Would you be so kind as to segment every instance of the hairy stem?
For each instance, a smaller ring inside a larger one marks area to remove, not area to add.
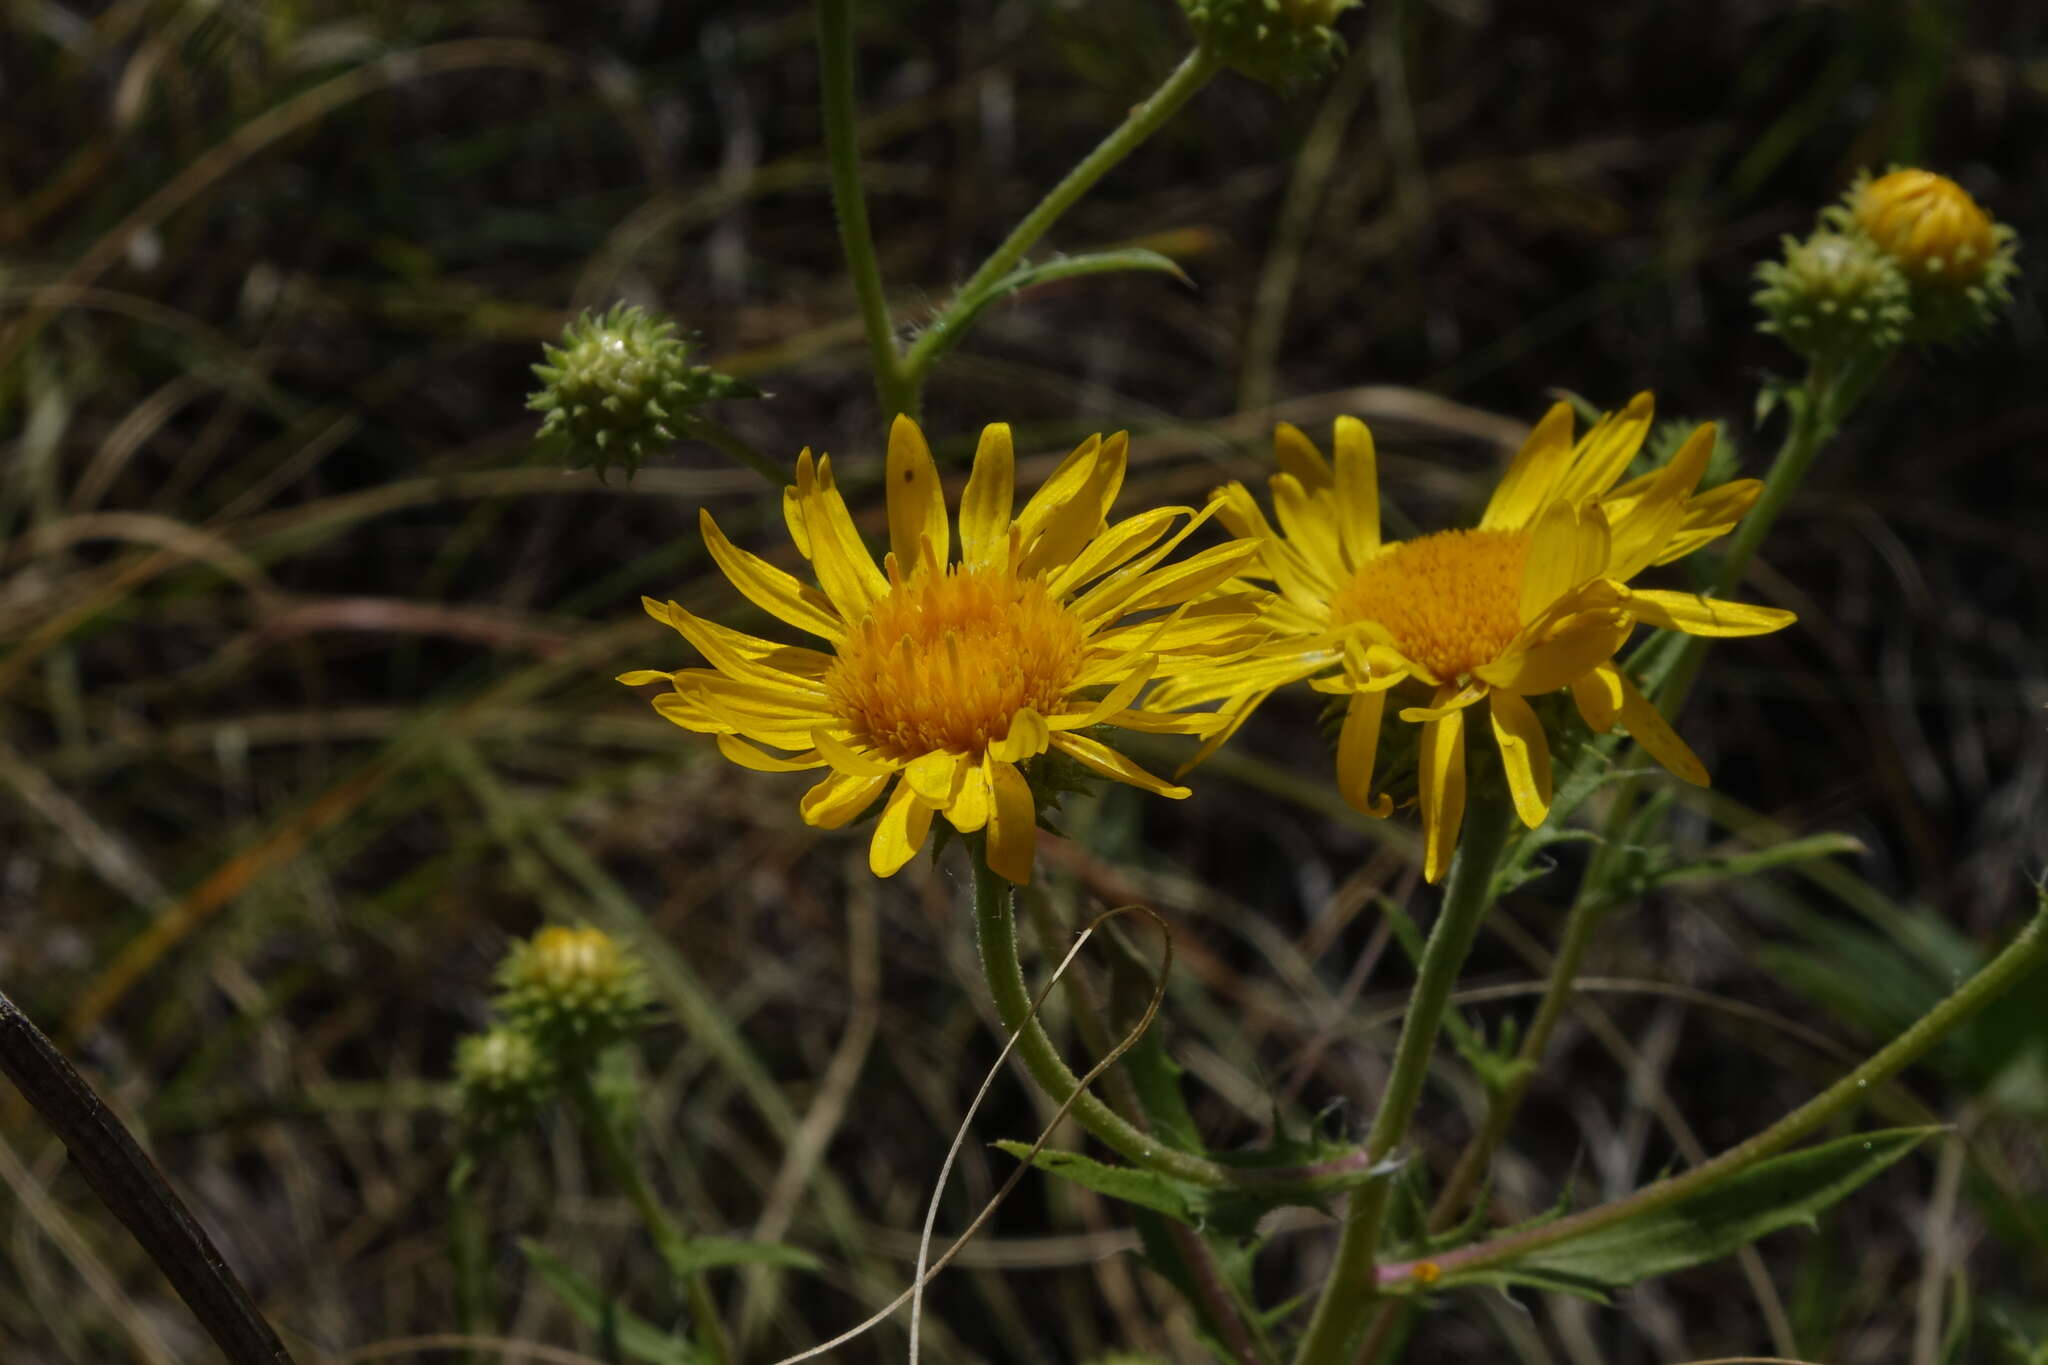
[[[1386,1159],[1405,1139],[1419,1100],[1454,984],[1492,901],[1494,874],[1508,842],[1514,812],[1506,792],[1497,781],[1476,783],[1463,834],[1454,858],[1441,911],[1426,942],[1388,1082],[1366,1140],[1366,1157],[1376,1162]],[[1387,1175],[1352,1195],[1333,1267],[1295,1357],[1295,1365],[1345,1365],[1377,1299],[1375,1261],[1393,1180]]]

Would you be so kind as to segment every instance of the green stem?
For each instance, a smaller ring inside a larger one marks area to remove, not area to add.
[[[913,342],[902,363],[913,401],[933,363],[958,339],[960,321],[980,308],[987,294],[1097,181],[1138,147],[1223,68],[1223,59],[1203,45],[1192,50],[1147,100],[1134,107],[1124,122],[1109,134],[1037,203],[953,296],[943,313]]]
[[[732,1353],[716,1306],[701,1271],[691,1265],[688,1238],[656,1197],[617,1126],[592,1087],[579,1059],[563,1068],[563,1088],[594,1142],[609,1176],[634,1207],[644,1227],[676,1279],[685,1286],[696,1343],[715,1365],[729,1365]]]
[[[714,420],[700,415],[694,415],[682,426],[681,435],[711,445],[762,477],[778,490],[792,482],[792,473],[729,428]]]
[[[1493,897],[1494,875],[1508,842],[1514,816],[1508,795],[1497,779],[1476,784],[1445,892],[1443,906],[1426,943],[1387,1085],[1366,1140],[1366,1156],[1376,1162],[1386,1159],[1404,1141],[1420,1098],[1451,993]],[[1359,1190],[1350,1201],[1336,1259],[1295,1357],[1295,1365],[1345,1365],[1378,1298],[1375,1261],[1393,1179],[1386,1176]]]
[[[2042,896],[2034,918],[2001,953],[1913,1025],[1838,1082],[1767,1129],[1695,1168],[1644,1188],[1620,1200],[1530,1230],[1436,1256],[1435,1263],[1446,1274],[1491,1266],[1672,1206],[1783,1151],[1849,1109],[1867,1100],[1870,1087],[1887,1081],[1934,1046],[1954,1028],[2048,960],[2048,896]],[[1382,1267],[1382,1283],[1407,1278],[1414,1266],[1410,1264]]]
[[[455,1319],[458,1332],[466,1337],[488,1335],[494,1319],[491,1302],[487,1264],[487,1228],[473,1188],[477,1163],[471,1151],[461,1151],[448,1182],[450,1205],[448,1232],[454,1280]],[[475,1365],[479,1358],[476,1352],[463,1351],[464,1365]]]
[[[851,29],[851,0],[819,0],[817,11],[821,90],[821,105],[833,198],[843,252],[858,298],[885,423],[899,413],[915,413],[915,387],[908,383],[892,329],[866,207],[857,141],[854,84],[855,65]]]
[[[1057,1105],[1073,1100],[1068,1112],[1096,1138],[1134,1164],[1210,1189],[1232,1184],[1232,1173],[1215,1162],[1166,1147],[1082,1088],[1040,1022],[1019,961],[1013,906],[1015,888],[989,868],[980,848],[973,853],[977,938],[986,983],[1005,1030],[1016,1038],[1015,1049],[1035,1081]]]

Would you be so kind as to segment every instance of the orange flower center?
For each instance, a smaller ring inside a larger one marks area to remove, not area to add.
[[[828,699],[859,741],[893,760],[910,760],[939,749],[977,755],[1007,734],[1014,716],[1028,706],[1049,717],[1067,696],[1079,671],[1085,641],[1081,623],[1036,580],[1018,580],[1002,569],[963,570],[956,566],[935,577],[920,573],[894,586],[848,634],[824,680]]]
[[[1361,565],[1331,599],[1332,627],[1373,621],[1386,629],[1403,655],[1445,681],[1463,678],[1479,666],[1498,658],[1519,631],[1519,594],[1530,537],[1521,531],[1451,530],[1391,544]]]

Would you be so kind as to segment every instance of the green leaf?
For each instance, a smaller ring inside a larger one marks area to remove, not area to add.
[[[779,1243],[732,1239],[692,1237],[681,1254],[673,1258],[675,1272],[680,1275],[735,1265],[765,1265],[805,1271],[819,1271],[823,1266],[817,1257],[806,1251]]]
[[[1126,248],[1062,257],[1018,268],[989,286],[985,292],[961,302],[959,312],[951,323],[955,338],[969,327],[983,309],[996,300],[1034,286],[1074,277],[1114,272],[1143,271],[1171,274],[1184,283],[1190,283],[1189,278],[1176,262],[1158,252],[1142,248]]]
[[[1770,1233],[1793,1225],[1813,1226],[1816,1215],[1867,1182],[1941,1128],[1926,1125],[1853,1135],[1763,1162],[1681,1202],[1464,1275],[1451,1266],[1440,1284],[1503,1283],[1502,1276],[1564,1276],[1580,1284],[1573,1292],[1615,1288],[1716,1260]]]
[[[1034,1155],[1029,1144],[1003,1139],[995,1143],[1001,1150],[1046,1172],[1074,1182],[1103,1195],[1143,1207],[1190,1225],[1198,1225],[1205,1193],[1196,1186],[1153,1172],[1106,1164],[1075,1153],[1040,1148]]]
[[[622,1306],[531,1239],[520,1239],[517,1245],[538,1277],[548,1285],[577,1319],[612,1341],[626,1356],[655,1365],[708,1365],[709,1357],[687,1341],[659,1329]]]

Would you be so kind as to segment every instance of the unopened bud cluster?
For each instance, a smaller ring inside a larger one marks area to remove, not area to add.
[[[497,1139],[531,1119],[553,1098],[567,1068],[592,1071],[604,1049],[628,1037],[646,1022],[651,996],[640,961],[596,927],[555,927],[542,928],[531,940],[516,942],[496,971],[500,992],[493,1000],[497,1021],[489,1029],[459,1042],[455,1064],[456,1096],[465,1125],[479,1140]]]
[[[583,314],[566,327],[560,345],[543,346],[546,363],[532,367],[544,386],[529,397],[528,408],[545,413],[538,436],[544,444],[556,447],[569,467],[595,466],[601,474],[613,464],[623,465],[629,477],[645,459],[682,438],[691,409],[719,398],[757,396],[757,389],[689,360],[689,343],[677,334],[677,324],[632,306],[618,305],[602,315]]]
[[[1989,216],[1954,180],[1923,170],[1905,168],[1876,178],[1860,177],[1840,203],[1822,212],[1822,225],[1806,240],[1786,239],[1783,259],[1759,266],[1757,302],[1767,316],[1763,327],[1809,357],[1845,358],[1887,351],[1904,341],[1950,342],[1988,326],[2011,301],[2010,281],[2017,272],[2015,233]]]
[[[1336,16],[1358,0],[1181,0],[1200,43],[1242,74],[1276,85],[1287,85],[1324,74],[1344,50],[1342,40],[1331,27]]]

